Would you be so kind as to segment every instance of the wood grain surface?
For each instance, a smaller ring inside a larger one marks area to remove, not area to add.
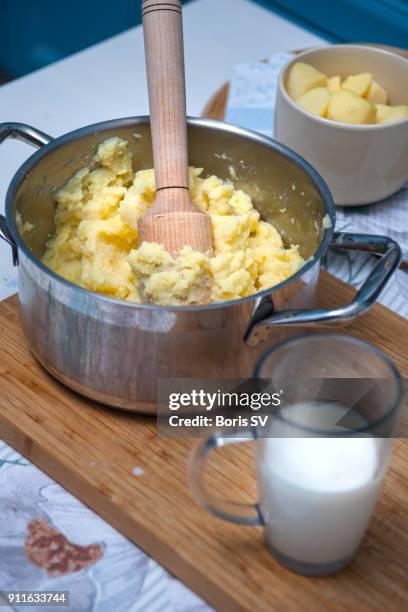
[[[18,314],[18,298],[14,296],[0,304],[0,328],[2,341],[0,347],[0,436],[158,561],[216,608],[225,611],[310,611],[325,610],[392,611],[402,610],[406,606],[408,554],[408,491],[406,485],[408,466],[408,440],[398,440],[379,504],[358,555],[349,568],[336,576],[314,579],[298,576],[279,566],[264,548],[261,528],[234,526],[209,516],[192,499],[186,483],[186,464],[192,441],[157,436],[154,419],[112,411],[76,395],[51,378],[33,359],[24,340]],[[210,462],[207,476],[209,485],[220,495],[242,501],[256,500],[251,443],[217,450]],[[408,373],[406,320],[377,304],[368,315],[347,327],[347,333],[371,342],[386,352],[397,364],[406,377]],[[354,290],[323,272],[321,280],[319,304],[325,308],[352,298]],[[143,475],[135,476],[131,470],[142,467]]]

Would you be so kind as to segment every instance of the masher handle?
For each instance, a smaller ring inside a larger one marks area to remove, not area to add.
[[[142,7],[146,64],[147,74],[154,163],[157,191],[178,189],[169,197],[159,199],[169,201],[169,206],[179,210],[189,209],[188,190],[189,182],[187,140],[183,37],[182,28],[182,12],[180,0],[143,0]]]

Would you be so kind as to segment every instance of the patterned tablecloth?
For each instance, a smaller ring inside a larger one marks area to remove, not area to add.
[[[75,498],[6,444],[0,443],[0,590],[62,590],[70,592],[70,603],[68,607],[36,607],[35,610],[68,610],[75,612],[202,612],[211,609],[153,560]],[[14,606],[14,610],[28,610],[24,607]]]
[[[70,605],[68,609],[74,612],[168,612],[203,612],[211,609],[145,554],[57,484],[4,443],[0,442],[0,590],[70,590]],[[269,135],[272,131],[277,71],[289,55],[277,54],[266,64],[248,64],[237,66],[233,78],[227,113],[227,120]],[[387,234],[399,241],[408,260],[408,185],[389,201],[366,207],[338,210],[337,229]],[[371,256],[347,253],[331,255],[325,264],[333,273],[356,286],[365,278],[373,261]],[[399,270],[381,298],[381,302],[408,317],[408,274]],[[0,298],[10,294],[16,287],[15,274],[4,279],[0,287]],[[50,611],[58,608],[46,607]]]

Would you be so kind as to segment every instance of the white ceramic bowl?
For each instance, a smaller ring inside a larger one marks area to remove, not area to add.
[[[286,81],[291,66],[298,61],[309,63],[329,76],[338,75],[342,77],[362,72],[371,72],[373,76],[387,91],[392,105],[408,104],[408,60],[388,51],[361,45],[335,45],[308,50],[298,55],[284,66],[279,77],[275,122],[275,135],[278,140],[293,149],[311,163],[327,182],[336,204],[348,206],[366,204],[378,201],[389,196],[398,190],[408,178],[408,118],[394,123],[367,125],[353,125],[336,122],[318,117],[302,109],[290,97],[286,89]]]

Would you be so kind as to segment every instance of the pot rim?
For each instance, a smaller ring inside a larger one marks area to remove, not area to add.
[[[334,203],[329,189],[325,181],[315,169],[302,157],[286,146],[275,140],[251,130],[213,119],[190,117],[186,118],[188,125],[207,127],[237,135],[272,149],[283,156],[302,170],[309,176],[322,199],[326,213],[330,218],[331,226],[324,229],[324,233],[319,246],[315,252],[296,273],[280,283],[272,287],[242,298],[207,304],[167,306],[140,303],[123,300],[86,289],[67,280],[53,271],[44,264],[31,252],[22,239],[18,230],[13,212],[13,205],[19,188],[26,175],[36,163],[50,152],[84,136],[101,133],[106,130],[134,126],[149,123],[149,115],[113,119],[88,125],[64,134],[52,140],[33,154],[22,164],[13,177],[7,190],[5,210],[8,228],[16,244],[28,259],[42,271],[71,289],[79,292],[87,296],[91,295],[102,301],[132,308],[142,308],[148,310],[157,310],[170,312],[210,310],[228,306],[238,305],[254,299],[261,299],[282,288],[311,268],[326,252],[333,235],[336,216]]]

